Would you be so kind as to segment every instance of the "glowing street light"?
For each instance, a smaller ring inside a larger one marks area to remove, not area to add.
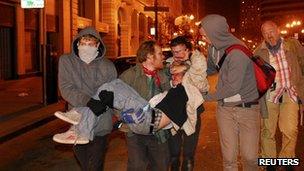
[[[296,25],[297,23],[297,25],[301,25],[301,21],[297,21]]]
[[[283,30],[279,33],[283,34],[287,34],[287,31],[285,30]]]
[[[150,28],[150,33],[151,35],[155,35],[155,28],[153,27]]]
[[[304,29],[302,29],[301,32],[302,33],[304,34]]]
[[[195,19],[194,18],[194,15],[191,14],[189,18],[191,20]]]
[[[198,44],[202,46],[206,46],[206,42],[200,40],[199,42],[198,40]]]

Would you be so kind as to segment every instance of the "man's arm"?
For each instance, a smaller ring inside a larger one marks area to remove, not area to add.
[[[215,62],[213,60],[214,57],[212,57],[216,54],[213,54],[215,50],[214,49],[216,48],[212,47],[210,47],[208,48],[207,61],[207,75],[212,75],[217,73],[219,71],[217,71]]]
[[[203,56],[200,52],[196,50],[191,57],[191,64],[189,69],[186,73],[184,78],[188,80],[192,85],[199,89],[200,92],[208,92],[209,88],[209,82],[208,84],[206,69],[207,71],[207,65],[205,56]]]
[[[91,97],[88,95],[82,92],[76,86],[73,80],[72,79],[72,68],[71,63],[67,60],[68,56],[61,56],[59,60],[58,79],[59,87],[62,97],[69,103],[73,106],[86,106],[87,102],[89,101]]]
[[[291,40],[293,41],[295,48],[295,50],[300,69],[300,73],[302,78],[304,77],[304,48],[300,43],[298,40],[294,39]],[[299,84],[303,86],[299,87],[298,87],[302,93],[303,94],[299,94],[300,99],[301,103],[300,106],[301,104],[302,111],[301,111],[303,114],[304,106],[304,88],[303,83],[304,85],[304,79],[303,79],[298,80],[302,82]]]
[[[239,93],[242,85],[243,84],[244,76],[246,72],[247,67],[251,61],[248,58],[245,54],[240,51],[236,50],[232,50],[226,57],[225,64],[227,61],[228,69],[227,73],[220,73],[227,75],[227,79],[223,80],[222,79],[223,85],[222,89],[218,89],[215,93],[205,95],[204,98],[206,100],[219,100],[233,96]],[[220,71],[223,72],[225,71]]]

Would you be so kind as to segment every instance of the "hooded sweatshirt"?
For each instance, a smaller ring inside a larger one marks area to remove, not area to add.
[[[79,32],[79,33],[74,39],[72,43],[72,52],[69,54],[65,54],[61,56],[59,60],[58,77],[58,82],[60,91],[62,96],[69,104],[69,108],[74,107],[81,107],[85,106],[89,100],[96,92],[99,87],[103,84],[111,81],[117,77],[117,73],[115,67],[111,61],[104,57],[106,50],[105,46],[98,32],[92,27],[88,27]],[[77,44],[81,37],[88,34],[95,36],[100,42],[98,49],[98,55],[93,61],[88,64],[82,61],[78,55],[78,51]],[[111,111],[107,111],[101,118],[100,124],[103,128],[95,130],[103,130],[101,134],[102,135],[111,131],[112,126],[111,125]]]
[[[243,102],[249,102],[254,101],[258,98],[258,94],[252,61],[240,50],[232,50],[227,56],[219,72],[219,76],[217,85],[217,89],[215,93],[209,93],[203,98],[208,101],[218,101],[222,104],[229,106],[233,106],[239,104]],[[230,46],[234,44],[239,44],[244,45],[243,43],[229,32],[229,27],[225,18],[222,16],[214,14],[206,16],[201,22],[201,24],[212,44],[208,52],[208,60],[212,60],[208,62],[208,68],[211,67],[210,64],[217,64],[220,59],[223,55],[226,49]]]

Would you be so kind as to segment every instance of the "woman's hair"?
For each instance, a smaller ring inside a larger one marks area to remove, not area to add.
[[[154,54],[155,52],[155,48],[156,42],[151,40],[150,41],[146,41],[141,44],[137,51],[137,61],[140,63],[144,62],[145,61],[146,61],[148,53],[149,54]]]

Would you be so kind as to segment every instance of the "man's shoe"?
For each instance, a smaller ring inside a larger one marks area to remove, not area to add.
[[[53,136],[53,140],[56,142],[64,144],[88,144],[89,142],[89,140],[87,138],[81,137],[78,135],[77,136],[76,132],[72,129],[68,130],[67,132],[56,134]]]
[[[180,163],[179,158],[175,157],[172,157],[171,160],[171,164],[170,169],[171,167],[170,171],[179,171],[180,165]]]
[[[191,159],[187,159],[183,161],[182,166],[182,171],[193,171],[194,167],[194,161]]]
[[[69,123],[74,124],[72,125],[76,125],[80,122],[81,116],[81,114],[74,110],[71,110],[67,112],[56,111],[54,115],[60,119]]]

